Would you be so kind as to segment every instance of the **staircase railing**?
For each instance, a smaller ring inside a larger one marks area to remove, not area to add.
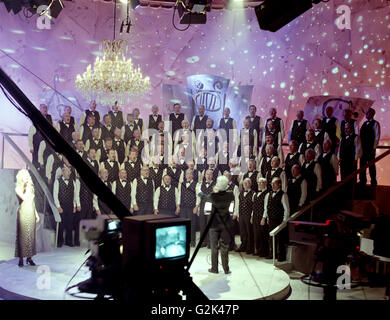
[[[275,267],[275,236],[281,232],[288,225],[289,221],[295,220],[304,213],[311,209],[322,200],[339,189],[359,175],[362,172],[364,172],[372,165],[386,157],[390,154],[390,150],[388,150],[383,153],[362,167],[355,171],[344,179],[333,186],[320,196],[298,211],[296,212],[278,226],[269,232],[269,234],[272,238],[273,258],[273,264]],[[390,146],[378,146],[377,149],[390,149]]]
[[[36,168],[23,152],[10,137],[10,134],[6,133],[2,133],[3,138],[8,142],[23,160],[30,169],[36,180],[43,191],[53,214],[56,223],[55,242],[54,246],[56,247],[58,239],[59,224],[61,221],[61,217],[56,206],[54,202],[53,196],[49,189]],[[4,139],[2,144],[4,145]]]

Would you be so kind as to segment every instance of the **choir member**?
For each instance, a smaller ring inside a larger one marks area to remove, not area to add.
[[[196,233],[195,226],[196,228],[196,223],[195,216],[198,212],[197,199],[196,188],[198,183],[196,179],[194,179],[193,170],[187,169],[185,172],[185,180],[180,183],[178,187],[179,194],[180,216],[189,219],[191,222],[191,235],[190,237],[191,241],[190,243],[191,247],[195,247]]]
[[[275,150],[278,150],[279,146],[280,148],[282,144],[282,136],[280,132],[276,130],[275,122],[271,121],[273,120],[268,120],[266,124],[266,131],[264,132],[264,136],[263,141],[265,140],[267,136],[271,136],[273,137],[272,142],[274,146]]]
[[[191,129],[190,129],[188,120],[184,119],[181,124],[181,128],[179,129],[175,132],[173,150],[176,150],[178,146],[182,144],[184,139],[186,139],[186,143],[195,147],[195,135]]]
[[[280,132],[281,136],[280,140],[283,141],[285,132],[284,127],[284,123],[282,119],[278,117],[277,116],[277,112],[276,108],[270,108],[269,112],[270,118],[269,117],[266,121],[265,131],[266,135],[268,131],[269,130],[267,125],[269,121],[272,121],[274,124],[274,128],[276,132]]]
[[[140,176],[140,171],[142,166],[142,162],[138,161],[137,157],[138,155],[136,151],[130,151],[128,158],[128,160],[121,164],[120,169],[126,171],[126,176],[128,181],[132,183],[134,180]]]
[[[243,175],[242,179],[243,181],[247,178],[249,178],[251,181],[251,189],[255,192],[257,192],[257,184],[258,172],[256,169],[256,162],[254,159],[250,159],[248,165],[248,171]]]
[[[135,130],[140,129],[138,125],[136,124],[135,120],[134,115],[130,113],[130,114],[127,115],[127,122],[121,129],[121,138],[125,141],[126,145],[133,137],[134,133]]]
[[[351,126],[352,130],[352,132],[358,136],[359,134],[359,129],[358,124],[356,120],[352,118],[353,113],[351,109],[344,109],[343,112],[343,118],[344,118],[341,122],[340,126],[340,130],[341,138],[344,138],[345,136],[345,128],[346,124],[349,124]]]
[[[161,186],[157,187],[154,196],[154,214],[163,214],[170,215],[174,216],[179,214],[180,210],[180,202],[178,188],[173,186],[171,182],[172,180],[169,175],[163,175],[163,182]]]
[[[77,131],[76,128],[75,124],[71,124],[71,118],[69,113],[64,113],[62,116],[62,120],[58,121],[57,128],[57,130],[63,138],[64,140],[70,144],[71,144],[72,140],[72,133],[75,131]]]
[[[195,168],[195,164],[193,160],[189,160],[191,161],[186,162],[186,164],[188,168],[186,170],[190,169],[191,171],[192,169],[193,177],[193,178],[197,183],[200,182],[199,176],[200,177],[199,171]]]
[[[48,113],[48,109],[47,105],[43,103],[44,104],[40,104],[40,108],[39,108],[41,113],[52,126],[54,126],[54,122],[51,115]]]
[[[298,151],[300,154],[300,163],[302,164],[305,160],[305,154],[306,150],[311,149],[315,150],[315,158],[319,158],[318,157],[322,152],[322,146],[323,145],[318,142],[322,140],[316,140],[314,130],[310,129],[306,131],[306,142],[300,144]]]
[[[107,170],[108,174],[108,181],[110,184],[115,180],[117,179],[119,170],[119,164],[115,157],[116,155],[115,151],[114,149],[110,149],[108,153],[108,159],[100,163],[100,168],[103,168]]]
[[[170,129],[169,131],[171,135],[171,138],[172,140],[175,135],[176,131],[180,129],[181,127],[182,121],[187,118],[186,117],[185,114],[181,112],[181,106],[179,103],[175,103],[173,107],[174,107],[174,112],[169,114]]]
[[[93,206],[95,210],[96,215],[108,215],[112,212],[106,204],[102,201],[95,195],[93,195]],[[108,179],[109,174],[107,169],[103,168],[102,167],[99,171],[99,176],[103,183],[109,188],[111,188],[111,184],[109,180]]]
[[[97,153],[95,149],[90,147],[87,153],[87,160],[86,162],[91,168],[95,173],[97,175],[98,175],[99,169],[99,162],[97,157]]]
[[[333,107],[329,106],[327,106],[325,110],[325,112],[326,116],[322,119],[322,124],[324,131],[328,134],[329,138],[332,142],[332,152],[334,153],[339,143],[341,135],[340,132],[340,126],[339,122],[337,118],[333,117],[333,111],[334,111]]]
[[[159,111],[159,109],[157,105],[153,105],[152,108],[152,114],[149,115],[148,121],[147,128],[150,129],[158,130],[158,125],[163,119],[162,120],[162,115],[158,113]],[[151,133],[148,133],[148,136],[151,136]]]
[[[55,152],[51,152],[47,159],[45,167],[45,174],[49,188],[51,189],[53,184],[55,180],[58,176],[56,175],[57,171],[57,169],[62,168],[63,164],[62,157],[61,155]]]
[[[71,147],[72,145],[73,149],[76,149],[76,144],[79,139],[80,141],[80,133],[76,131],[74,131],[71,136],[72,136]],[[86,150],[87,152],[87,149]]]
[[[153,214],[154,212],[153,208],[154,194],[155,186],[152,179],[149,176],[149,169],[146,165],[141,168],[141,175],[134,180],[132,186],[132,190],[131,194],[132,198],[132,204],[134,211],[134,215],[140,215]]]
[[[175,157],[172,157],[171,162],[164,170],[163,172],[163,176],[167,176],[166,175],[170,176],[171,180],[171,183],[173,187],[177,188],[179,185],[183,180],[184,176],[184,172],[177,164],[177,157],[173,156]]]
[[[375,114],[375,110],[373,108],[369,108],[366,113],[366,120],[361,127],[360,132],[361,145],[362,149],[362,153],[360,159],[360,169],[369,162],[375,159],[376,149],[379,142],[380,136],[380,126],[379,122],[374,119]],[[373,165],[369,167],[369,172],[372,186],[377,185],[376,174],[376,167],[374,163]],[[362,185],[366,185],[367,181],[366,170],[361,173],[359,178]]]
[[[140,112],[139,108],[134,108],[133,110],[133,114],[135,123],[138,127],[141,132],[143,131],[144,127],[144,123],[142,118],[140,118]]]
[[[296,120],[294,120],[290,127],[288,140],[289,142],[293,140],[297,141],[298,145],[306,142],[306,131],[310,128],[309,123],[305,118],[304,120],[304,112],[303,110],[299,110],[296,114]]]
[[[289,217],[290,211],[289,206],[289,202],[287,194],[281,189],[281,181],[279,178],[275,178],[272,182],[272,190],[265,196],[264,205],[264,213],[263,217],[261,221],[261,225],[265,225],[267,223],[269,232],[270,232],[280,225],[284,221],[286,221]],[[275,238],[275,256],[279,262],[285,261],[286,257],[286,250],[285,246],[287,243],[286,239],[285,232],[281,231]],[[270,236],[269,241],[269,252],[272,253],[272,239]],[[271,254],[266,258],[272,258],[272,254]]]
[[[127,175],[126,170],[122,169],[120,169],[118,175],[118,179],[112,182],[111,187],[112,185],[112,191],[125,207],[132,213],[133,209],[131,205],[131,181],[127,179]]]
[[[332,142],[329,138],[323,142],[323,153],[319,156],[317,160],[321,167],[322,179],[322,190],[325,191],[336,183],[338,172],[338,160],[336,156],[332,151]]]
[[[197,153],[198,155],[195,162],[196,168],[201,174],[204,170],[206,170],[208,166],[207,161],[208,159],[207,154],[207,150],[206,148],[203,148]]]
[[[340,166],[341,179],[344,179],[355,171],[357,170],[357,161],[361,156],[361,139],[356,133],[354,124],[346,123],[344,125],[344,132],[340,141],[338,157]]]
[[[245,145],[249,145],[250,147],[250,155],[253,156],[257,156],[258,150],[258,139],[257,132],[255,129],[251,128],[251,122],[249,117],[246,117],[243,123],[243,127],[240,131],[239,139],[238,156],[241,156],[241,152],[243,152],[243,147],[244,149]]]
[[[88,152],[91,148],[95,150],[96,154],[96,159],[99,161],[104,150],[104,143],[103,139],[99,138],[100,134],[100,129],[98,128],[93,128],[92,131],[92,137],[86,141],[85,146],[85,150]]]
[[[202,130],[206,129],[206,122],[209,116],[205,115],[205,106],[201,105],[199,106],[198,107],[198,115],[194,116],[191,125],[191,129],[195,134],[196,135],[198,130]]]
[[[287,179],[290,179],[292,176],[291,170],[292,166],[296,164],[300,164],[300,154],[298,151],[298,142],[295,140],[291,140],[289,143],[289,151],[290,151],[287,155],[285,161],[285,165],[284,169],[286,174]]]
[[[231,158],[229,162],[229,171],[232,177],[231,178],[233,183],[237,186],[241,185],[240,184],[240,180],[241,172],[239,164],[238,158],[234,157],[235,158]]]
[[[156,188],[160,186],[162,183],[162,179],[165,167],[163,166],[161,166],[161,161],[158,156],[154,156],[153,158],[152,156],[152,165],[149,170],[149,176],[153,181]]]
[[[266,148],[269,144],[270,145],[273,147],[273,155],[281,157],[282,155],[282,149],[280,145],[279,147],[277,143],[274,143],[274,137],[271,135],[266,135],[263,141],[264,141],[264,143],[261,149],[261,151],[259,155],[259,160],[266,156]]]
[[[90,115],[87,116],[86,121],[83,125],[80,125],[79,134],[80,134],[80,138],[83,142],[85,145],[87,141],[88,140],[92,138],[92,131],[94,128],[98,128],[98,126],[96,124],[96,120],[94,116],[90,114]]]
[[[160,155],[166,155],[166,159],[168,162],[168,158],[172,153],[172,146],[173,148],[172,138],[169,132],[165,130],[165,126],[164,121],[161,121],[158,125],[158,129],[157,131],[152,133],[150,145],[150,156]],[[161,146],[162,144],[163,148],[161,150]],[[165,165],[168,163],[162,163]]]
[[[85,150],[84,144],[82,140],[81,139],[77,141],[75,146],[76,148],[75,150],[78,154],[83,160],[86,160],[87,156],[87,152]]]
[[[322,120],[317,118],[313,122],[314,133],[314,137],[313,139],[315,143],[320,145],[321,146],[323,145],[323,141],[329,138],[329,136],[328,134],[323,127],[323,123]],[[318,153],[317,156],[319,155]]]
[[[113,144],[113,139],[110,137],[106,137],[104,141],[104,146],[102,151],[100,155],[99,161],[100,163],[103,162],[108,159],[108,154],[110,150],[114,150],[116,161],[118,158],[117,151],[114,149]]]
[[[259,166],[259,171],[260,175],[262,178],[266,178],[266,176],[267,172],[271,170],[271,163],[272,159],[274,156],[274,146],[272,145],[267,145],[265,149],[266,155],[267,156],[262,157]]]
[[[109,113],[103,116],[103,124],[101,127],[101,134],[100,138],[104,140],[109,137],[112,139],[114,138],[114,132],[115,128],[112,123],[112,119]]]
[[[229,147],[229,143],[226,141],[225,140],[222,144],[222,146],[219,150],[217,155],[218,169],[221,174],[225,173],[224,172],[229,170],[230,152]]]
[[[253,212],[253,195],[255,194],[251,188],[251,179],[247,178],[243,180],[242,186],[243,188],[239,194],[238,201],[238,216],[237,218],[239,222],[240,230],[241,246],[235,251],[240,252],[245,252],[248,254],[253,254],[254,250],[253,233],[253,228],[250,222]]]
[[[112,126],[115,128],[117,128],[121,129],[125,123],[126,121],[125,117],[122,111],[119,110],[119,106],[117,101],[116,100],[113,106],[112,105],[112,110],[110,110],[108,114],[110,115],[111,119]]]
[[[264,209],[264,203],[265,197],[268,192],[267,187],[267,179],[259,177],[257,182],[258,188],[258,192],[253,194],[253,210],[250,222],[253,226],[254,244],[254,254],[260,257],[267,257],[269,252],[268,235],[268,225],[261,225],[261,220],[263,219]]]
[[[234,198],[233,210],[232,214],[233,214],[232,224],[229,229],[231,229],[229,231],[232,236],[231,243],[230,241],[229,251],[232,251],[237,249],[237,247],[235,241],[235,235],[240,234],[240,230],[238,220],[237,222],[238,210],[238,201],[239,193],[240,193],[238,185],[234,184],[232,178],[232,174],[228,170],[223,172],[223,175],[228,178],[229,183],[228,184],[227,191],[229,191],[233,192]]]
[[[212,192],[215,185],[215,180],[213,180],[213,171],[208,169],[205,173],[205,178],[202,182],[197,185],[197,189],[196,193],[197,195],[201,192],[206,195],[208,195]],[[200,234],[201,236],[204,232],[207,224],[208,219],[208,215],[206,214],[205,213],[205,202],[206,202],[204,198],[197,197],[197,201],[196,205],[197,205],[199,209],[198,213],[200,226]],[[206,236],[203,243],[202,243],[201,247],[210,247],[209,242],[209,238],[207,234]]]
[[[289,205],[291,214],[295,213],[299,210],[306,204],[307,196],[307,183],[301,173],[301,168],[299,164],[294,164],[291,169],[292,176],[288,181],[287,193],[289,201]]]
[[[74,117],[72,115],[72,108],[69,106],[65,106],[64,109],[64,113],[68,114],[70,118],[69,123],[73,126],[74,126],[76,132],[77,130],[77,124]]]
[[[272,185],[271,185],[274,178],[279,178],[281,181],[281,186],[283,191],[287,191],[287,180],[285,171],[280,167],[280,160],[279,158],[274,156],[271,161],[271,169],[267,171],[266,175],[266,179],[268,184],[268,190],[272,190]]]
[[[80,211],[79,185],[78,180],[74,181],[70,179],[71,170],[65,166],[62,170],[62,176],[55,180],[53,188],[53,194],[54,202],[59,212],[61,217],[61,221],[59,225],[58,242],[58,247],[62,246],[64,242],[63,235],[65,229],[65,245],[73,247],[73,237],[72,233],[73,227],[73,216],[76,212],[76,210]]]
[[[196,142],[194,135],[190,133],[186,133],[181,136],[181,141],[180,143],[176,145],[175,149],[174,154],[181,158],[185,161],[192,160],[193,162],[196,153],[195,151],[196,145],[195,140]]]
[[[224,136],[221,131],[222,140],[223,141],[221,142],[226,141],[230,143],[231,137],[234,141],[235,140],[237,139],[237,135],[235,131],[237,128],[236,124],[236,120],[230,117],[230,108],[224,108],[223,113],[224,117],[220,120],[218,128],[225,131],[225,135]]]
[[[85,110],[81,116],[79,123],[79,127],[81,127],[84,123],[86,118],[91,115],[95,117],[95,127],[99,127],[101,119],[100,114],[96,109],[97,107],[96,101],[94,100],[92,100],[90,104],[89,109]]]
[[[117,156],[116,160],[121,164],[123,163],[127,155],[126,150],[126,146],[125,142],[121,139],[121,129],[117,128],[114,131],[113,149],[116,150]]]
[[[257,109],[255,105],[250,105],[249,108],[249,116],[246,118],[249,118],[250,122],[250,127],[255,130],[256,130],[258,139],[258,145],[259,147],[262,143],[261,139],[262,137],[262,121],[261,117],[256,115],[256,113]]]
[[[322,187],[322,175],[321,168],[320,164],[314,161],[316,154],[314,150],[310,148],[305,151],[305,160],[302,165],[302,169],[301,173],[306,181],[308,186],[307,199],[309,202],[315,198],[317,194],[321,191]]]

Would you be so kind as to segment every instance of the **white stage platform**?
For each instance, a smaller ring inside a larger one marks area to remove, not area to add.
[[[279,300],[286,299],[290,292],[290,279],[286,272],[272,266],[272,261],[242,253],[242,259],[239,253],[233,252],[229,253],[231,274],[225,276],[221,266],[219,274],[212,274],[207,271],[210,267],[210,249],[202,248],[199,252],[190,270],[191,275],[198,286],[211,300],[244,300],[267,299]],[[68,282],[80,266],[89,255],[85,255],[86,248],[73,248],[65,246],[52,251],[39,254],[33,258],[37,266],[31,266],[17,267],[18,259],[13,259],[0,262],[0,287],[0,291],[6,299],[14,299],[26,297],[47,300],[63,300],[78,299],[65,294],[64,291]],[[83,266],[71,283],[71,286],[90,277],[90,272],[88,267]],[[50,283],[42,281],[45,273],[50,271]]]

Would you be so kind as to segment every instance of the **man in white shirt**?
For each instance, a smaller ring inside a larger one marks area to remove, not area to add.
[[[146,165],[141,168],[141,175],[133,180],[132,189],[131,188],[132,205],[135,215],[140,215],[153,214],[154,210],[153,211],[154,194],[155,186],[152,180],[149,176],[149,169]]]
[[[154,197],[154,214],[165,214],[174,216],[179,214],[180,210],[180,201],[178,189],[174,187],[171,183],[171,177],[168,175],[163,176],[163,181],[162,185],[157,188]]]
[[[307,200],[310,201],[314,199],[318,195],[322,188],[322,172],[320,164],[314,161],[315,155],[315,151],[312,149],[307,149],[305,153],[305,161],[302,165],[302,175],[307,182],[308,186],[308,191]]]
[[[251,124],[249,116],[244,120],[243,127],[240,131],[239,143],[238,152],[238,157],[239,155],[240,157],[243,152],[244,147],[248,145],[250,146],[250,155],[253,156],[257,156],[258,150],[258,137],[257,132],[255,129],[251,128]]]
[[[289,201],[290,210],[291,214],[293,214],[302,208],[306,204],[307,196],[307,183],[301,174],[301,169],[300,165],[296,164],[291,168],[292,174],[292,178],[288,182],[287,193]]]
[[[289,202],[287,194],[281,189],[281,182],[280,178],[274,178],[271,184],[273,189],[265,196],[264,205],[264,213],[263,217],[261,221],[261,225],[265,225],[266,222],[269,228],[269,232],[270,232],[280,225],[283,221],[287,221],[289,217],[290,213]],[[285,261],[286,257],[286,235],[283,231],[276,235],[275,241],[276,257],[279,262]],[[270,236],[269,247],[269,252],[273,252],[272,249],[272,239]],[[272,258],[272,255],[270,255],[266,258]]]
[[[336,156],[332,151],[332,142],[329,138],[323,142],[323,153],[319,156],[317,160],[321,167],[322,177],[322,190],[325,191],[327,190],[336,183],[338,172],[338,160]]]

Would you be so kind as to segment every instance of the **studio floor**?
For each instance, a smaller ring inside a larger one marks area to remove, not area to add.
[[[310,288],[299,279],[302,274],[295,272],[286,272],[272,265],[272,261],[250,255],[233,252],[229,254],[231,274],[225,275],[220,267],[220,274],[211,274],[207,270],[210,266],[210,250],[202,247],[190,270],[193,280],[211,300],[243,300],[266,299],[280,300],[284,299],[293,300],[323,300],[323,289],[310,286]],[[63,293],[69,281],[87,257],[85,248],[73,247],[67,247],[57,248],[52,251],[38,254],[33,258],[37,266],[26,266],[22,268],[17,267],[18,259],[13,257],[14,249],[10,244],[0,242],[0,299],[22,299],[31,298],[49,300],[63,300],[78,299]],[[385,288],[358,287],[350,290],[337,291],[337,300],[385,300]],[[72,285],[89,278],[90,273],[84,265],[70,283]],[[49,272],[51,277],[42,277]]]

